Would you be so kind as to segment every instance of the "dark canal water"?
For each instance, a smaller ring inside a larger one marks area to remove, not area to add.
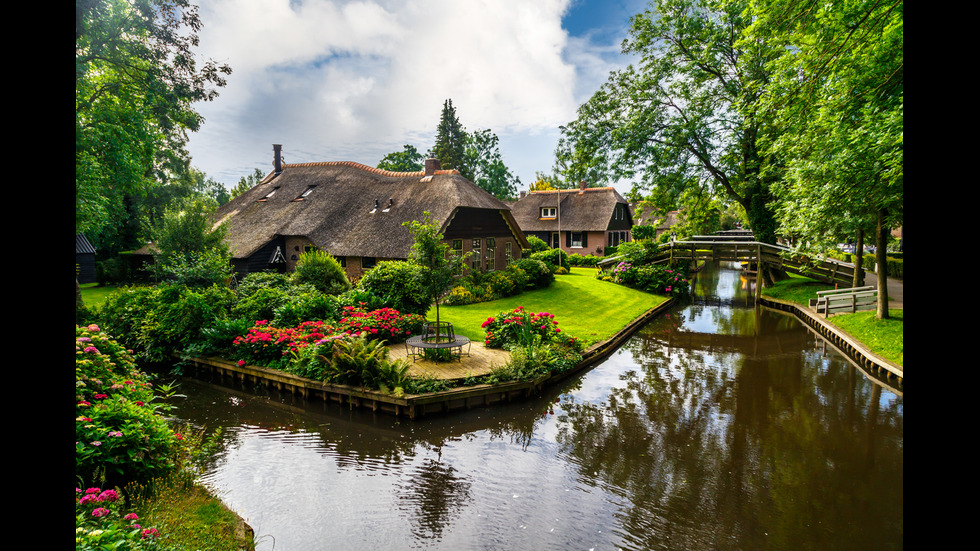
[[[440,550],[605,550],[628,549],[699,550],[901,549],[903,545],[903,394],[875,382],[790,315],[751,306],[752,289],[733,268],[708,266],[695,280],[697,298],[648,324],[609,359],[540,399],[411,421],[263,390],[222,387],[187,379],[179,416],[210,429],[223,428],[223,442],[202,479],[254,528],[260,551],[433,549]]]

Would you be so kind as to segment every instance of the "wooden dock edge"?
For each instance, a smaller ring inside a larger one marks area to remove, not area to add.
[[[198,372],[205,371],[224,379],[262,385],[293,393],[307,399],[315,398],[379,412],[414,418],[433,413],[444,413],[456,410],[487,406],[539,395],[545,386],[551,385],[593,366],[610,355],[644,324],[668,309],[676,300],[670,298],[639,316],[612,337],[591,346],[583,353],[583,359],[575,368],[534,380],[510,382],[493,385],[480,384],[420,395],[397,395],[364,388],[330,384],[294,375],[274,369],[251,365],[243,365],[218,357],[187,357],[181,358]]]
[[[865,345],[840,328],[830,323],[812,310],[796,303],[768,297],[760,297],[757,302],[761,305],[794,314],[797,318],[835,346],[844,353],[849,355],[861,366],[878,376],[891,380],[897,380],[899,386],[903,387],[904,371],[903,367],[870,351]]]

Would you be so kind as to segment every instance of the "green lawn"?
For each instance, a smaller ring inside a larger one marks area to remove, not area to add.
[[[571,274],[557,276],[550,288],[526,292],[519,295],[494,301],[460,306],[440,306],[440,321],[452,322],[456,332],[478,342],[483,342],[485,334],[481,326],[486,319],[503,311],[509,311],[521,306],[529,312],[547,312],[554,315],[560,329],[588,345],[607,339],[648,310],[666,301],[667,297],[646,293],[594,278],[595,270],[590,268],[572,268]],[[427,317],[430,321],[435,320],[435,308],[428,312]]]
[[[882,320],[875,319],[875,311],[867,311],[850,314],[839,314],[827,318],[829,322],[847,332],[877,354],[899,365],[904,365],[903,322],[903,310],[889,309],[890,319]],[[822,283],[806,277],[789,273],[790,279],[778,282],[773,288],[763,288],[762,292],[764,296],[780,299],[806,306],[811,298],[816,299],[816,291],[832,289],[832,285]]]
[[[102,305],[106,298],[111,292],[115,291],[118,287],[113,285],[103,286],[99,286],[97,283],[81,284],[82,299],[86,307],[94,309]]]

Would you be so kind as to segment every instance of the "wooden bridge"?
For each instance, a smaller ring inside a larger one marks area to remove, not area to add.
[[[831,284],[835,284],[845,287],[851,287],[855,268],[854,264],[831,259],[820,260],[794,253],[786,246],[757,242],[751,232],[743,231],[732,231],[709,235],[694,236],[689,239],[669,242],[663,246],[656,263],[668,262],[673,263],[679,260],[706,261],[734,261],[756,265],[760,262],[768,264],[778,269],[803,275]],[[761,286],[756,286],[756,297],[761,294]]]

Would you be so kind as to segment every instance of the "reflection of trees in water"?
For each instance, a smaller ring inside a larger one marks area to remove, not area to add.
[[[444,527],[451,525],[451,521],[463,508],[469,500],[471,483],[459,475],[452,465],[442,463],[440,458],[425,458],[418,467],[412,469],[412,476],[399,484],[400,507],[406,511],[406,517],[411,519],[413,524],[413,534],[417,540],[430,540],[440,538]]]
[[[566,402],[559,420],[558,443],[578,466],[583,478],[626,495],[619,530],[627,547],[649,549],[717,549],[876,548],[902,542],[902,475],[903,421],[900,398],[881,408],[879,386],[870,383],[844,360],[800,354],[795,362],[784,357],[756,359],[713,358],[714,365],[704,364],[704,353],[675,349],[669,359],[660,347],[652,347],[639,369],[622,374],[622,386],[613,390],[604,404]]]

